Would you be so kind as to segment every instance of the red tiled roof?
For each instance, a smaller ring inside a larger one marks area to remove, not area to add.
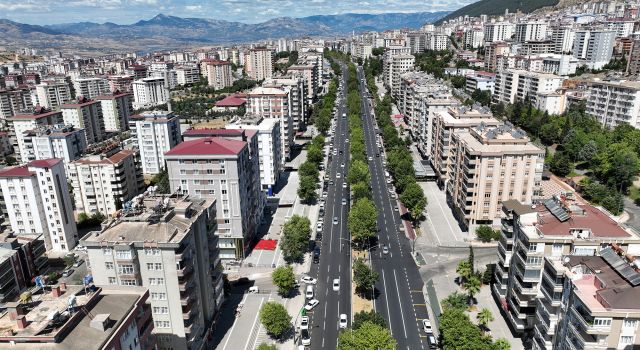
[[[84,96],[79,96],[76,103],[63,104],[60,109],[75,108],[86,106],[92,104],[99,102],[94,100],[93,100],[83,97]]]
[[[245,99],[234,96],[228,96],[214,104],[218,107],[238,107],[243,105],[247,103]]]
[[[172,149],[164,154],[167,156],[194,155],[238,155],[246,146],[247,142],[215,137],[208,137],[195,140],[182,142]]]
[[[583,205],[577,206],[584,211],[584,216],[579,213],[571,213],[568,221],[561,222],[542,205],[536,208],[540,218],[537,226],[542,233],[546,236],[567,236],[571,235],[571,230],[576,229],[590,229],[592,237],[630,237],[631,235],[617,224],[615,221],[598,209],[590,205]]]
[[[28,167],[25,165],[21,166],[20,166],[9,168],[5,168],[1,170],[0,171],[0,177],[26,177],[34,175],[35,173],[28,170]]]
[[[51,112],[46,112],[39,114],[17,114],[14,116],[7,119],[13,120],[20,119],[38,119],[46,117],[57,114],[61,114],[63,112],[57,111],[49,111]]]
[[[193,128],[185,131],[182,135],[193,136],[212,136],[210,137],[219,136],[238,136],[242,134],[244,130],[234,129],[225,129],[203,128]]]
[[[62,159],[56,158],[50,158],[52,159],[35,160],[28,163],[27,166],[32,167],[45,168],[49,168],[53,166],[54,166],[62,161]]]

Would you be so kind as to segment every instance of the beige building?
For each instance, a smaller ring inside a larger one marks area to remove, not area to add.
[[[198,349],[207,348],[207,337],[213,332],[212,325],[224,299],[222,271],[217,243],[216,200],[191,198],[187,196],[148,196],[127,204],[123,212],[115,218],[107,220],[101,231],[87,234],[81,244],[86,247],[95,283],[101,285],[142,286],[148,288],[152,315],[154,323],[153,331],[160,349]]]
[[[449,162],[449,182],[445,185],[454,209],[454,214],[463,225],[473,231],[478,224],[496,225],[500,222],[502,202],[509,200],[518,200],[524,203],[531,203],[541,196],[541,181],[544,162],[544,150],[532,144],[524,132],[506,123],[497,127],[489,127],[481,125],[466,132],[453,133],[451,144],[453,153]]]
[[[233,83],[231,68],[231,63],[226,61],[210,60],[205,60],[202,65],[203,69],[203,74],[206,78],[208,82],[208,85],[212,87],[217,90],[219,89],[223,89],[232,85]]]
[[[281,135],[283,159],[288,161],[290,154],[290,148],[293,143],[296,130],[295,129],[291,111],[292,105],[292,96],[290,88],[285,86],[277,87],[258,87],[253,89],[247,96],[247,104],[246,111],[248,116],[253,117],[259,117],[271,119],[276,119],[280,121],[282,135]]]
[[[72,100],[71,94],[71,90],[68,84],[64,82],[43,82],[43,83],[36,85],[36,95],[38,99],[38,104],[43,107],[51,109],[55,109]]]
[[[578,260],[588,261],[595,255],[600,255],[602,248],[612,244],[632,255],[640,254],[640,237],[635,232],[620,226],[604,212],[590,205],[579,205],[571,200],[571,194],[567,193],[559,197],[551,198],[537,205],[523,204],[515,200],[504,201],[502,206],[501,229],[501,236],[498,247],[498,260],[495,271],[495,280],[491,292],[505,310],[507,320],[516,332],[528,338],[535,336],[537,349],[595,349],[594,344],[583,344],[572,347],[558,347],[557,343],[562,341],[558,336],[566,339],[570,329],[558,326],[564,316],[559,316],[561,305],[567,306],[571,297],[563,290],[568,288],[571,279],[564,278],[565,269],[561,267],[567,260],[568,255],[579,256]],[[594,339],[588,329],[578,333],[584,335],[588,339]],[[619,339],[615,336],[609,338],[609,344],[613,344]],[[616,313],[611,312],[609,318]],[[594,307],[591,311],[598,312]],[[593,296],[597,293],[588,293]]]
[[[4,90],[0,87],[0,120],[5,120],[21,112],[29,110],[33,108],[32,98],[30,89],[24,88],[9,90]]]
[[[117,92],[117,93],[98,96],[96,100],[100,101],[103,117],[105,129],[107,131],[115,132],[128,130],[129,126],[128,125],[129,119],[133,114],[133,94],[129,93],[121,93]]]
[[[245,72],[251,79],[260,81],[273,76],[274,58],[275,53],[273,50],[264,48],[257,48],[255,49],[251,49],[245,59]]]
[[[106,136],[105,123],[103,116],[101,102],[96,100],[91,100],[81,97],[79,97],[76,103],[62,105],[61,109],[63,116],[64,123],[68,124],[80,129],[84,129],[88,145],[105,140]]]
[[[524,70],[509,69],[498,71],[496,74],[492,102],[497,103],[513,104],[517,101],[524,101],[528,96],[532,101],[535,105],[540,94],[552,93],[561,88],[567,77],[560,76],[546,73],[531,72]]]
[[[406,72],[414,69],[415,57],[410,54],[391,54],[395,51],[390,50],[385,52],[383,59],[383,81],[385,86],[390,90],[391,94],[394,98],[398,99],[400,93],[401,75]]]
[[[240,133],[236,130],[221,130],[227,134],[223,137],[204,137],[182,142],[165,154],[171,191],[173,193],[189,194],[195,197],[216,198],[216,209],[219,214],[217,218],[220,255],[222,259],[243,259],[247,251],[256,238],[264,207],[264,195],[261,190],[257,132],[252,130],[244,130]]]
[[[433,119],[431,148],[430,155],[431,162],[440,183],[446,187],[449,183],[451,176],[449,173],[451,166],[452,157],[456,150],[453,147],[452,141],[454,133],[461,132],[467,132],[472,128],[481,127],[493,127],[497,126],[501,123],[494,117],[489,109],[478,106],[472,108],[457,106],[447,108],[447,110],[436,113]]]
[[[72,187],[77,212],[84,212],[90,215],[99,212],[105,215],[110,215],[123,207],[124,203],[143,192],[144,185],[139,152],[135,150],[121,150],[116,147],[91,154],[68,164],[69,179]]]

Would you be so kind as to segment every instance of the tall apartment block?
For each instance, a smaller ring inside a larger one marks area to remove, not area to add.
[[[186,65],[180,66],[175,68],[177,81],[177,84],[182,85],[194,84],[200,81],[200,72],[197,66]]]
[[[77,245],[78,235],[63,162],[60,158],[59,159],[36,160],[22,166],[0,169],[0,186],[6,204],[7,214],[12,229],[17,235],[26,234],[43,234],[46,248],[58,252],[66,252],[71,250]]]
[[[535,105],[540,94],[552,93],[561,88],[567,77],[544,73],[531,72],[524,70],[507,69],[509,70],[499,70],[496,74],[493,94],[492,99],[494,103],[514,103],[517,101],[523,101],[529,96]]]
[[[115,146],[107,149],[97,151],[91,154],[67,164],[71,184],[77,211],[91,214],[99,212],[105,215],[110,215],[123,207],[124,203],[143,192],[144,183],[138,150],[121,150]]]
[[[383,78],[384,84],[390,91],[392,96],[397,99],[400,92],[401,75],[404,73],[413,69],[415,61],[415,57],[410,54],[392,54],[391,49],[385,52],[383,59]]]
[[[489,23],[484,23],[484,41],[487,43],[500,42],[505,40],[510,39],[513,34],[514,28],[514,24],[507,22],[493,22]]]
[[[600,254],[603,247],[613,244],[636,256],[640,250],[640,238],[637,233],[624,228],[598,208],[572,200],[571,192],[548,199],[537,205],[524,204],[516,200],[504,201],[502,206],[501,227],[502,232],[498,247],[498,261],[495,272],[495,280],[492,290],[494,297],[499,300],[506,313],[507,320],[516,332],[530,338],[534,335],[534,324],[545,321],[544,336],[541,342],[544,348],[555,349],[556,347],[546,343],[559,334],[559,309],[567,299],[567,281],[563,281],[563,269],[557,267],[564,264],[568,255],[574,255],[586,260]],[[596,349],[588,344],[576,347],[559,347],[558,349],[574,348],[583,349]],[[593,297],[596,293],[589,293]]]
[[[21,145],[25,148],[20,150],[21,158],[23,162],[35,160],[43,160],[53,158],[61,158],[66,164],[80,158],[88,147],[84,130],[75,128],[71,125],[57,124],[55,125],[44,125],[40,126],[35,129],[23,132],[23,142]]]
[[[307,85],[305,90],[307,95],[306,100],[306,104],[311,105],[315,102],[317,95],[319,87],[320,79],[320,74],[318,65],[312,64],[299,65],[293,65],[288,68],[286,72],[292,74],[302,76]]]
[[[165,167],[164,153],[168,151],[181,142],[179,117],[170,112],[162,111],[153,111],[133,116],[130,123],[135,126],[131,128],[134,132],[141,158],[142,168],[144,174],[159,174]]]
[[[213,331],[213,322],[224,300],[222,269],[217,242],[216,204],[214,199],[199,199],[186,196],[149,196],[127,204],[121,215],[104,223],[102,231],[89,233],[82,241],[87,251],[96,285],[144,286],[149,289],[151,311],[154,323],[153,332],[161,349],[196,349],[207,348],[208,337]]]
[[[72,125],[77,128],[84,129],[87,142],[90,144],[96,143],[106,139],[106,133],[102,110],[102,106],[100,101],[87,99],[83,97],[79,97],[76,103],[65,104],[61,106],[64,123]]]
[[[609,128],[613,128],[619,125],[626,124],[630,125],[636,128],[640,128],[640,82],[634,81],[593,81],[588,84],[589,97],[586,102],[586,113],[597,119],[602,125]]]
[[[488,127],[481,125],[466,132],[453,133],[450,150],[453,150],[448,171],[450,183],[447,187],[447,193],[452,202],[454,214],[462,225],[473,231],[477,225],[485,224],[498,226],[501,216],[501,206],[504,201],[515,199],[525,203],[531,203],[541,197],[541,183],[544,160],[544,150],[531,143],[525,132],[508,124],[495,127]]]
[[[149,293],[146,288],[136,287],[102,286],[96,287],[94,291],[87,293],[87,288],[82,285],[61,284],[55,286],[34,305],[28,308],[23,304],[12,302],[8,303],[7,311],[0,315],[0,328],[12,331],[0,335],[0,347],[9,347],[17,349],[52,348],[98,350],[124,349],[151,350],[156,348],[156,340],[152,333],[154,326],[151,310],[148,303]]]
[[[250,134],[246,132],[239,133],[235,131],[236,136],[220,137],[208,137],[182,142],[165,154],[168,170],[171,192],[189,194],[196,197],[215,198],[217,211],[221,215],[217,217],[220,255],[224,259],[243,259],[247,250],[256,238],[257,230],[261,220],[264,207],[264,195],[260,189],[258,143],[254,131]]]
[[[494,118],[490,110],[479,106],[472,108],[457,106],[455,107],[449,107],[447,110],[436,113],[433,119],[431,137],[432,135],[430,157],[432,165],[438,178],[439,184],[446,189],[450,185],[450,181],[452,176],[449,172],[452,166],[453,156],[456,151],[452,143],[453,135],[458,132],[468,132],[469,130],[480,126],[485,127],[493,127],[497,126],[501,123]]]
[[[107,78],[111,92],[114,93],[117,91],[124,93],[133,93],[132,84],[134,80],[133,75],[114,75]]]
[[[575,39],[573,47],[573,55],[577,58],[589,68],[592,69],[600,69],[610,61],[612,56],[615,43],[616,32],[614,31],[593,29],[588,29],[584,30],[577,30],[575,33]]]
[[[134,99],[133,108],[136,109],[151,107],[167,103],[170,99],[169,89],[163,77],[150,77],[136,80],[132,83],[132,87],[134,95]]]
[[[308,101],[306,91],[308,87],[305,78],[300,75],[294,75],[289,77],[273,78],[265,80],[262,85],[263,87],[282,88],[289,91],[291,103],[290,107],[291,117],[293,121],[293,127],[294,133],[302,129],[303,126],[306,125],[308,111],[307,106]]]
[[[232,85],[233,83],[233,79],[230,62],[225,61],[213,60],[204,60],[201,64],[203,74],[206,78],[208,82],[208,85],[216,89],[223,89]]]
[[[112,94],[108,94],[96,97],[96,100],[100,102],[104,121],[105,131],[113,132],[126,131],[129,127],[129,119],[133,114],[133,95],[130,93],[121,93],[118,91]]]
[[[98,77],[79,77],[73,80],[73,84],[75,91],[75,96],[82,96],[88,99],[94,99],[99,96],[109,94],[111,91],[108,80],[104,78]]]
[[[33,104],[30,89],[24,88],[18,88],[20,89],[4,90],[0,89],[0,120],[5,120],[22,112],[23,113],[33,108]]]
[[[260,81],[273,76],[273,72],[275,60],[274,57],[275,53],[274,50],[263,48],[257,48],[255,49],[251,49],[248,54],[248,59],[245,63],[245,70],[247,75],[254,80]]]
[[[45,272],[49,264],[47,256],[45,255],[46,251],[44,240],[42,234],[34,234],[32,235],[24,234],[17,236],[10,232],[5,232],[0,235],[0,302],[6,303],[14,300],[25,290],[30,287],[31,282],[33,278]]]
[[[249,117],[260,117],[270,119],[275,119],[279,120],[282,134],[281,135],[283,159],[289,159],[290,153],[290,148],[293,143],[295,131],[291,113],[291,96],[290,89],[284,87],[280,88],[266,87],[256,87],[247,96],[247,103],[246,112]]]
[[[544,21],[526,21],[528,22],[517,23],[515,26],[515,42],[522,43],[532,41],[540,41],[545,39],[547,35],[547,30],[548,24]]]
[[[29,161],[29,157],[25,154],[24,159],[20,151],[27,149],[25,143],[24,132],[36,129],[41,126],[61,124],[63,123],[63,116],[62,112],[55,111],[51,111],[41,107],[37,107],[33,113],[25,114],[18,114],[7,120],[10,128],[10,135],[14,149],[17,153],[18,158],[23,162]]]
[[[36,93],[38,100],[38,104],[43,107],[50,109],[55,109],[72,100],[71,90],[69,84],[65,82],[55,82],[46,82],[36,85]]]
[[[561,260],[545,258],[544,275],[548,276],[541,287],[542,296],[537,299],[535,319],[533,349],[537,350],[548,349],[634,349],[640,345],[638,326],[640,315],[640,274],[633,261],[619,255],[625,253],[616,243],[601,249],[598,256],[568,255]],[[556,290],[562,290],[558,295]]]

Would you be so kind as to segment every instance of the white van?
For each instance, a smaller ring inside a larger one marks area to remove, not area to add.
[[[313,299],[314,295],[313,285],[307,285],[305,295],[306,299]]]

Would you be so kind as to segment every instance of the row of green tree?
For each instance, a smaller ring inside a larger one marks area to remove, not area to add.
[[[562,177],[572,174],[576,169],[589,176],[580,183],[584,196],[596,204],[600,204],[615,215],[621,213],[623,208],[623,195],[627,194],[640,169],[640,130],[628,125],[620,125],[612,129],[604,127],[592,116],[586,113],[584,105],[574,104],[563,115],[550,115],[535,108],[529,99],[510,105],[497,104],[491,107],[495,116],[508,120],[526,130],[530,136],[548,147],[546,163],[552,172]],[[552,156],[549,148],[555,147],[555,152]]]
[[[301,164],[298,172],[300,179],[298,191],[298,195],[303,202],[309,203],[317,199],[317,189],[320,181],[319,174],[319,168],[324,158],[324,149],[325,137],[321,135],[317,135],[307,147],[307,158],[305,162]]]

